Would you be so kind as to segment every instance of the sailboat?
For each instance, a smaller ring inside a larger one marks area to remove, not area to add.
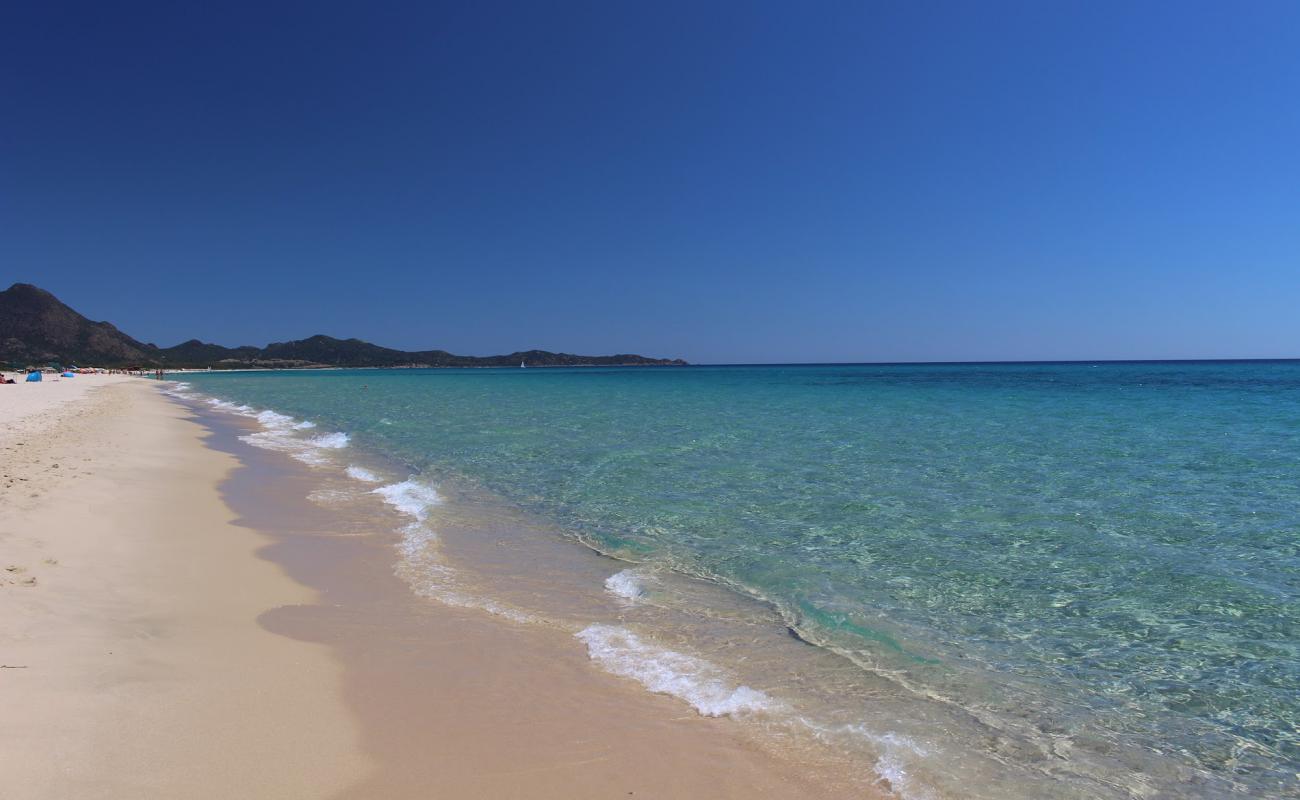
[[[521,360],[520,367],[522,369],[526,368],[525,363],[523,360]]]

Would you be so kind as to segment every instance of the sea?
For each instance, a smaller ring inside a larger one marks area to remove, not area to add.
[[[254,421],[247,443],[287,453],[319,473],[322,488],[312,499],[373,518],[392,539],[395,571],[430,602],[480,610],[509,624],[558,627],[600,668],[706,716],[718,716],[795,758],[856,774],[863,785],[902,798],[1300,798],[1300,361],[1250,361],[284,371],[184,373],[170,391],[181,401]]]

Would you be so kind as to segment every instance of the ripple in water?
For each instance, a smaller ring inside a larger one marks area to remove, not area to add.
[[[553,521],[574,538],[660,574],[683,572],[767,602],[800,638],[850,658],[859,677],[841,679],[856,698],[827,736],[887,714],[941,744],[925,769],[944,796],[1006,796],[983,778],[998,771],[1035,788],[1024,797],[1286,797],[1300,792],[1300,483],[1293,479],[1300,454],[1300,364],[1293,362],[1140,364],[869,366],[654,369],[366,371],[367,393],[354,393],[350,374],[194,375],[190,383],[237,409],[270,408],[352,434],[378,452],[422,472],[462,477]],[[634,571],[606,586],[632,615],[656,604],[637,592]],[[885,772],[903,763],[916,793],[916,760],[876,763]],[[727,672],[728,664],[704,638],[706,660]],[[939,762],[962,765],[963,773],[947,775]]]

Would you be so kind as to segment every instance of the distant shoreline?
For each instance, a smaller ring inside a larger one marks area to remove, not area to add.
[[[814,367],[925,367],[956,366],[1074,366],[1127,364],[1140,365],[1163,364],[1179,365],[1190,364],[1219,364],[1294,363],[1300,366],[1300,358],[1234,358],[1230,359],[1103,359],[1079,360],[991,361],[924,361],[872,362],[776,362],[645,364],[550,364],[528,365],[527,369],[612,368],[737,368]],[[491,369],[506,370],[519,368],[503,365],[439,366],[434,365],[411,365],[407,366],[325,366],[202,368],[163,368],[166,374],[245,372],[278,372],[364,370],[471,369]]]

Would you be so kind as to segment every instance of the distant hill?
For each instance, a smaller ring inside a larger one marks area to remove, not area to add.
[[[41,364],[52,361],[67,364],[83,362],[110,365],[154,363],[157,347],[137,341],[106,322],[92,322],[62,303],[52,294],[32,285],[17,283],[0,294],[0,361],[19,364]]]
[[[248,346],[230,348],[193,339],[165,349],[135,340],[109,323],[90,321],[46,291],[29,284],[16,283],[0,295],[0,361],[16,365],[71,364],[108,367],[231,368],[390,367],[432,367],[516,366],[522,362],[529,366],[644,365],[686,365],[681,359],[659,359],[630,354],[587,356],[532,350],[486,357],[458,356],[442,350],[408,352],[387,348],[356,339],[339,339],[322,335],[286,342],[272,343],[263,348]]]

